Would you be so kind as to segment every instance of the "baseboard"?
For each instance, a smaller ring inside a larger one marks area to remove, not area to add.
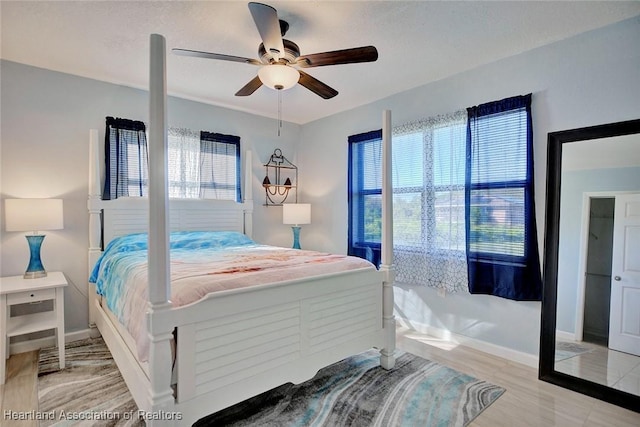
[[[9,354],[14,354],[26,352],[54,346],[56,345],[56,341],[55,336],[51,336],[13,343],[9,347]],[[80,331],[70,332],[65,334],[65,341],[66,343],[90,338],[90,329],[86,329]]]
[[[462,335],[454,333],[448,330],[427,325],[421,323],[400,318],[396,318],[399,325],[431,336],[478,350],[514,362],[526,365],[531,367],[538,368],[539,364],[539,360],[538,356],[522,352]]]
[[[560,330],[556,330],[556,339],[558,339],[566,341],[579,341],[575,339],[577,338],[573,332],[562,331]]]

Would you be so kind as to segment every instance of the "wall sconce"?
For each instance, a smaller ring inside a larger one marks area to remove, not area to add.
[[[26,271],[24,274],[24,279],[33,279],[48,276],[41,261],[40,252],[42,243],[46,235],[40,234],[38,231],[63,229],[63,203],[62,199],[5,199],[5,225],[6,231],[33,231],[33,235],[25,235],[29,245],[30,255],[30,260]]]
[[[283,156],[281,150],[277,148],[271,156],[268,162],[264,165],[266,173],[262,183],[265,193],[265,206],[279,206],[283,204],[293,190],[296,203],[297,201],[298,168]]]
[[[306,224],[310,224],[311,215],[310,212],[310,204],[283,204],[283,224],[293,224],[292,228],[294,241],[292,248],[297,249],[301,249],[299,238],[301,226],[299,225]]]

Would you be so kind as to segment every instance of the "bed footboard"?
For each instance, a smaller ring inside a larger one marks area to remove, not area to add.
[[[212,297],[193,306],[177,309],[184,323],[177,327],[177,405],[195,418],[185,421],[194,423],[197,419],[288,382],[299,383],[312,377],[320,368],[373,347],[381,348],[384,344],[382,313],[382,292],[381,273],[371,270],[356,272],[302,282],[298,281],[253,291]]]

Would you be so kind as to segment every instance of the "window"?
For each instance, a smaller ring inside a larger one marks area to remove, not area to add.
[[[394,253],[397,281],[444,289],[450,292],[466,289],[468,284],[465,245],[465,209],[464,202],[466,127],[466,112],[460,111],[453,114],[435,117],[397,127],[393,131]]]
[[[106,117],[105,147],[105,171],[106,177],[103,192],[103,199],[107,200],[125,196],[146,196],[148,189],[148,155],[147,148],[146,127],[143,122],[111,117]]]
[[[531,94],[486,104],[455,113],[414,122],[393,129],[393,207],[394,261],[397,281],[439,288],[451,292],[468,289],[473,293],[484,293],[517,300],[540,300],[541,287],[534,203],[531,116]],[[349,137],[349,253],[379,263],[381,222],[381,130]]]
[[[531,98],[530,94],[468,108],[467,142],[466,205],[467,249],[469,272],[469,288],[472,293],[490,294],[516,300],[541,300],[541,275],[539,261],[534,203]]]
[[[431,252],[465,250],[464,219],[464,174],[466,134],[466,116],[463,111],[453,115],[442,116],[402,126],[394,129],[393,135],[394,237],[394,245],[401,247],[422,247]]]
[[[196,132],[188,129],[176,128],[170,128],[168,132],[168,148],[169,152],[168,161],[169,196],[177,198],[202,198],[232,200],[241,201],[240,184],[240,137],[207,132]]]
[[[486,254],[503,255],[507,257],[523,257],[525,253],[525,223],[524,219],[525,191],[527,179],[526,111],[518,109],[479,118],[472,130],[472,137],[476,148],[472,150],[470,186],[470,252],[477,254]]]
[[[198,132],[181,128],[168,128],[168,192],[170,198],[199,198],[220,199],[241,201],[240,182],[240,137],[208,132]],[[148,196],[148,159],[146,129],[144,123],[125,119],[114,119],[108,116],[105,142],[107,173],[103,195],[103,199],[113,199],[123,196]]]
[[[202,131],[200,135],[200,197],[241,201],[240,160],[240,138],[236,136],[207,132]]]
[[[198,198],[200,191],[200,184],[199,180],[200,170],[200,136],[198,132],[189,129],[177,128],[168,128],[168,193],[170,198]]]
[[[393,159],[394,259],[398,281],[442,288],[452,291],[467,287],[466,261],[465,252],[464,191],[466,112],[462,111],[455,114],[428,119],[398,127],[393,130]],[[381,131],[376,131],[349,137],[349,207],[350,211],[349,254],[363,257],[379,264],[381,223]]]
[[[349,210],[348,254],[367,259],[378,266],[380,262],[381,232],[382,225],[381,188],[381,152],[382,134],[381,130],[374,131],[349,137],[348,192]]]

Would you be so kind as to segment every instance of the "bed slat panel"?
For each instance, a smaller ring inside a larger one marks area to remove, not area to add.
[[[278,365],[300,357],[301,346],[300,342],[301,328],[300,302],[292,302],[241,313],[230,316],[197,323],[195,329],[195,358],[196,394],[206,390],[212,390],[252,376]]]
[[[290,303],[251,311],[247,311],[233,315],[217,318],[197,323],[198,340],[204,340],[218,337],[225,334],[237,333],[243,330],[256,327],[267,324],[276,323],[292,318],[298,318],[300,313],[299,303]]]
[[[349,323],[363,317],[371,318],[375,319],[376,312],[370,307],[375,306],[375,302],[373,298],[365,298],[360,305],[353,304],[337,307],[333,310],[324,310],[325,315],[314,320],[310,326],[310,336],[314,337],[314,334],[320,334],[327,330],[334,330],[336,327],[342,329],[345,323]],[[368,304],[365,306],[361,305],[363,304]]]
[[[318,352],[351,340],[380,328],[382,324],[382,306],[381,302],[382,288],[378,287],[369,287],[354,289],[334,293],[330,296],[311,299],[309,307],[308,345],[310,353]]]
[[[327,349],[343,343],[347,343],[352,340],[371,332],[373,332],[377,329],[372,325],[378,321],[374,317],[366,318],[363,317],[356,322],[351,323],[345,328],[327,330],[326,333],[320,334],[310,338],[310,352],[312,353]]]
[[[233,370],[228,366],[221,367],[199,375],[197,377],[196,393],[199,395],[215,389],[221,388],[248,378],[276,367],[290,362],[299,358],[298,345],[289,345],[291,346],[280,347],[253,357],[245,359],[233,366]]]
[[[219,350],[228,350],[220,348],[196,353],[196,376],[198,382],[204,382],[209,374],[213,375],[213,372],[221,370],[225,376],[230,372],[239,371],[248,367],[247,361],[255,360],[256,358],[261,359],[263,355],[283,349],[288,348],[290,352],[298,352],[299,348],[299,334],[297,330],[292,333],[289,329],[283,337],[279,331],[271,334],[268,340],[263,337],[255,337],[255,342],[243,347],[229,346],[232,347],[231,351],[216,351]],[[216,364],[212,370],[212,362]]]
[[[278,338],[295,334],[299,334],[299,317],[294,318],[289,318],[278,324],[271,323],[260,327],[247,329],[237,333],[227,334],[214,339],[204,340],[200,341],[197,337],[199,351],[198,356],[205,354],[212,356],[216,355],[220,356],[250,348],[269,340],[279,339]],[[274,328],[280,328],[273,332]]]

